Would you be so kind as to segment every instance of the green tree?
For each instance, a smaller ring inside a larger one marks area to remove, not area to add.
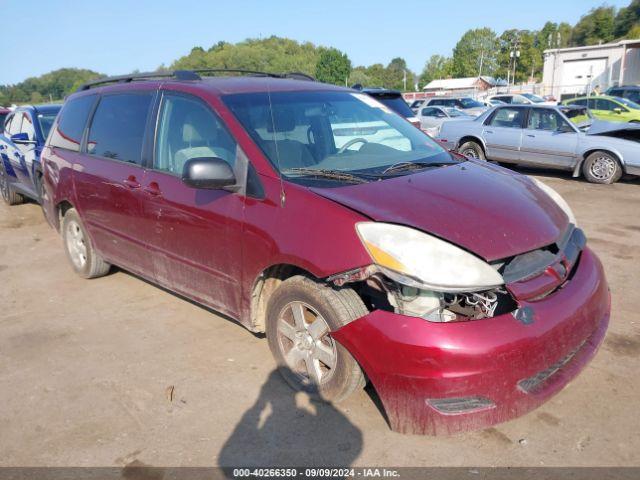
[[[499,50],[498,57],[498,67],[496,70],[496,76],[500,78],[512,78],[514,64],[515,66],[515,82],[522,82],[526,81],[531,77],[536,77],[541,71],[543,63],[542,52],[539,47],[539,40],[540,32],[512,29],[504,32],[498,39]],[[511,57],[511,52],[519,52],[513,54],[520,56]]]
[[[637,25],[640,24],[640,0],[632,0],[628,6],[620,9],[615,17],[614,24],[614,35],[618,38],[624,37],[629,38],[639,38],[630,34],[632,29]]]
[[[365,87],[372,86],[371,79],[366,72],[366,67],[359,66],[352,69],[349,78],[348,83],[349,87],[354,85],[359,84]]]
[[[334,48],[330,48],[321,50],[316,66],[315,76],[320,81],[333,84],[344,85],[348,80],[349,75],[351,71],[351,62],[346,54]]]
[[[615,7],[602,6],[591,10],[588,14],[584,15],[574,27],[572,31],[571,42],[571,46],[583,46],[609,42],[614,39]]]
[[[450,76],[452,72],[452,59],[441,55],[433,54],[426,63],[420,76],[419,80],[422,85],[423,86],[434,80],[446,78]]]
[[[488,28],[479,28],[466,31],[456,45],[453,52],[452,69],[453,75],[457,77],[472,77],[477,76],[481,73],[483,75],[493,75],[497,66],[497,40],[495,32]]]

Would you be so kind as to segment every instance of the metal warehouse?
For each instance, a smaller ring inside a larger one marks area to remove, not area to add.
[[[614,43],[591,46],[545,50],[544,57],[543,83],[545,92],[559,99],[563,99],[590,93],[596,86],[602,91],[611,86],[636,84],[640,83],[640,40],[627,40]]]

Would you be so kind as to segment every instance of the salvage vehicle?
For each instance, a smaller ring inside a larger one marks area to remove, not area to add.
[[[421,108],[417,115],[420,122],[422,130],[432,136],[436,136],[438,134],[443,123],[449,121],[454,121],[466,119],[472,119],[473,117],[456,108],[448,107],[427,107]]]
[[[640,125],[596,121],[592,118],[588,109],[583,107],[531,105],[510,105],[496,107],[472,121],[449,122],[441,127],[438,140],[443,146],[476,159],[497,161],[502,163],[549,168],[571,171],[574,177],[582,176],[591,183],[611,184],[619,180],[623,174],[640,175]]]
[[[52,105],[26,106],[19,107],[6,116],[3,134],[0,134],[0,192],[5,203],[13,205],[22,203],[27,196],[40,204],[42,189],[42,170],[40,162],[40,155],[52,124],[61,106]]]
[[[444,106],[459,109],[472,116],[478,116],[487,110],[487,106],[481,102],[480,102],[469,97],[433,97],[423,104],[423,106]]]
[[[287,383],[328,402],[340,402],[370,381],[380,397],[392,430],[409,433],[447,434],[484,427],[519,416],[539,406],[576,376],[596,353],[609,322],[610,297],[603,269],[566,202],[551,188],[526,176],[445,150],[428,136],[364,93],[318,82],[295,75],[213,70],[197,70],[112,77],[88,83],[67,98],[44,149],[44,209],[48,222],[62,234],[64,249],[74,271],[84,278],[101,277],[114,264],[234,319],[251,331],[263,333]],[[383,137],[368,125],[381,123],[395,135]]]
[[[612,122],[640,122],[640,105],[630,100],[621,97],[599,96],[590,96],[571,99],[563,101],[563,105],[570,105],[588,107],[592,115],[599,119]]]

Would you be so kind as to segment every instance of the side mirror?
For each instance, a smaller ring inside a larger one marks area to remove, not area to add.
[[[182,180],[185,184],[194,188],[207,189],[222,189],[236,185],[236,179],[233,171],[230,165],[225,161],[216,157],[199,157],[190,159],[186,162],[183,168]]]
[[[12,134],[10,138],[13,143],[20,144],[34,144],[37,142],[34,140],[30,140],[28,134],[23,132],[21,133]]]

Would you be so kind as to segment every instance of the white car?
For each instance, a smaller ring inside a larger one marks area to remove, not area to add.
[[[456,108],[448,107],[427,106],[419,109],[416,114],[420,121],[420,126],[423,131],[432,136],[437,136],[440,131],[442,124],[449,121],[463,120],[466,119],[468,120],[474,118],[474,117]]]
[[[557,102],[546,101],[545,99],[537,95],[530,93],[521,93],[519,94],[500,94],[489,97],[488,101],[498,100],[507,104],[524,105],[555,105]]]

